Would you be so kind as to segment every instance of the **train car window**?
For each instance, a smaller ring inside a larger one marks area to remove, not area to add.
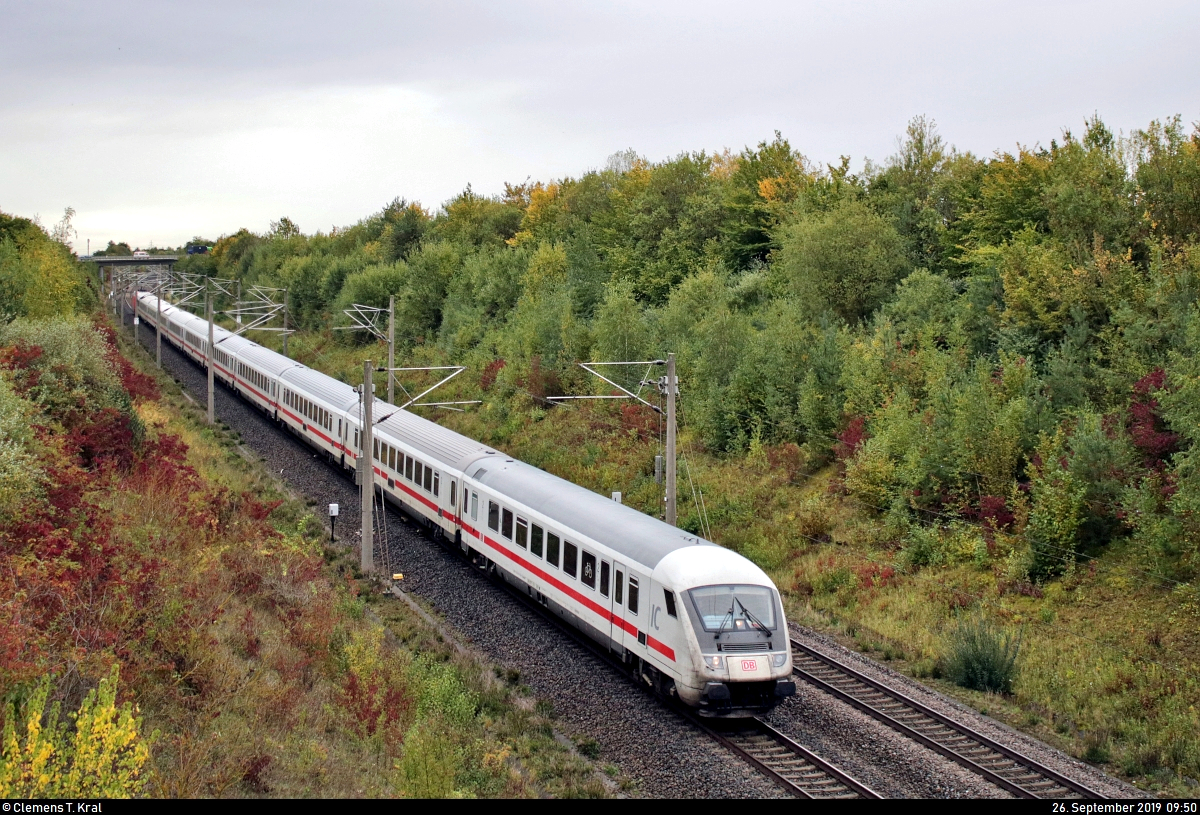
[[[585,550],[582,554],[582,558],[581,581],[588,587],[594,589],[596,584],[596,557]]]
[[[535,523],[532,527],[532,532],[530,542],[530,551],[539,558],[543,556],[543,529]]]
[[[478,496],[475,492],[471,494],[470,509],[472,520],[477,520],[478,500]]]
[[[356,428],[354,431],[354,445],[355,449],[359,449],[359,432]]]
[[[421,485],[423,474],[423,465],[420,461],[416,461],[414,465],[414,482],[419,486]]]
[[[373,455],[375,460],[379,459],[379,439],[373,439]]]
[[[518,546],[522,548],[527,548],[528,527],[525,519],[517,517],[516,536],[515,540]]]
[[[450,489],[449,502],[451,507],[454,507],[456,504],[456,481],[452,480],[451,482]]]
[[[396,467],[396,452],[395,448],[389,448],[389,468],[395,471]]]
[[[563,571],[571,577],[575,577],[577,573],[577,562],[578,552],[576,546],[569,542],[563,541],[563,558],[562,565]]]
[[[600,592],[603,597],[609,597],[610,571],[610,563],[602,561],[600,565]]]
[[[405,463],[405,478],[411,481],[413,478],[414,458],[408,456]]]
[[[427,464],[425,467],[423,484],[425,491],[432,492],[432,479],[433,471]]]
[[[628,580],[629,587],[628,592],[628,608],[631,614],[638,615],[639,586],[637,578],[630,576]]]
[[[513,537],[513,514],[511,510],[503,509],[502,514],[501,534],[504,537],[511,540]]]
[[[439,474],[436,470],[433,475],[432,493],[436,498],[439,494],[440,472]]]
[[[546,558],[547,562],[557,567],[559,564],[559,537],[555,534],[547,531]]]
[[[489,501],[488,504],[488,528],[494,531],[499,531],[499,526],[500,508],[495,502]]]
[[[665,607],[669,616],[673,617],[677,617],[674,593],[668,590],[664,590]]]
[[[614,602],[618,605],[623,604],[624,573],[619,569],[615,569],[614,594]]]

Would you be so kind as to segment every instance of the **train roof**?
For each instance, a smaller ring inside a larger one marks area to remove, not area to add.
[[[238,350],[238,356],[239,360],[255,367],[270,376],[276,376],[289,369],[298,365],[295,361],[255,343],[251,343],[245,347]]]
[[[510,498],[561,522],[636,563],[653,570],[664,557],[680,549],[699,546],[720,547],[632,508],[615,502],[603,496],[520,461],[496,454],[474,464],[467,472],[468,476]]]
[[[377,421],[376,430],[392,435],[429,457],[449,467],[465,470],[471,461],[488,454],[501,455],[486,445],[414,414],[376,399],[373,417],[387,417],[382,421]],[[358,416],[357,406],[354,415]]]
[[[257,347],[257,344],[241,335],[237,335],[216,325],[214,329],[214,341],[217,348],[228,353],[237,354],[240,358],[246,350],[252,347]]]
[[[359,397],[353,386],[296,362],[293,366],[282,372],[281,381],[302,389],[306,392],[338,410],[348,410],[358,403]]]

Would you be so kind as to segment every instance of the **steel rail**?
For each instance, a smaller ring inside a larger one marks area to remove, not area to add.
[[[882,799],[881,795],[758,718],[750,718],[739,721],[731,730],[718,729],[707,720],[688,710],[680,710],[680,714],[727,749],[737,754],[787,792],[805,799]]]
[[[844,663],[792,638],[793,674],[814,687],[843,701],[895,730],[1019,797],[1039,799],[1076,797],[1100,799],[1107,797],[1081,783],[1066,777],[1018,751],[993,740],[964,724],[934,710],[898,690],[878,682]]]

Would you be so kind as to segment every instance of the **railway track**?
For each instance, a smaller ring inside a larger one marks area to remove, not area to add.
[[[1078,782],[1064,776],[1016,750],[998,743],[969,727],[927,707],[914,699],[869,677],[845,663],[817,651],[793,639],[793,672],[796,678],[847,703],[900,733],[925,746],[1003,789],[1023,798],[1083,798],[1098,799],[1106,797]]]
[[[687,711],[681,711],[684,716],[729,750],[737,754],[789,793],[805,799],[881,799],[881,795],[821,758],[760,719],[746,719],[719,729],[713,724]]]

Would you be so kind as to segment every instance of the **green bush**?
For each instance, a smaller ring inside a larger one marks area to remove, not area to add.
[[[961,618],[950,637],[945,662],[944,674],[960,686],[977,690],[1006,693],[1010,692],[1018,671],[1018,661],[1021,643],[1021,635],[1013,636],[980,615],[973,618]]]

